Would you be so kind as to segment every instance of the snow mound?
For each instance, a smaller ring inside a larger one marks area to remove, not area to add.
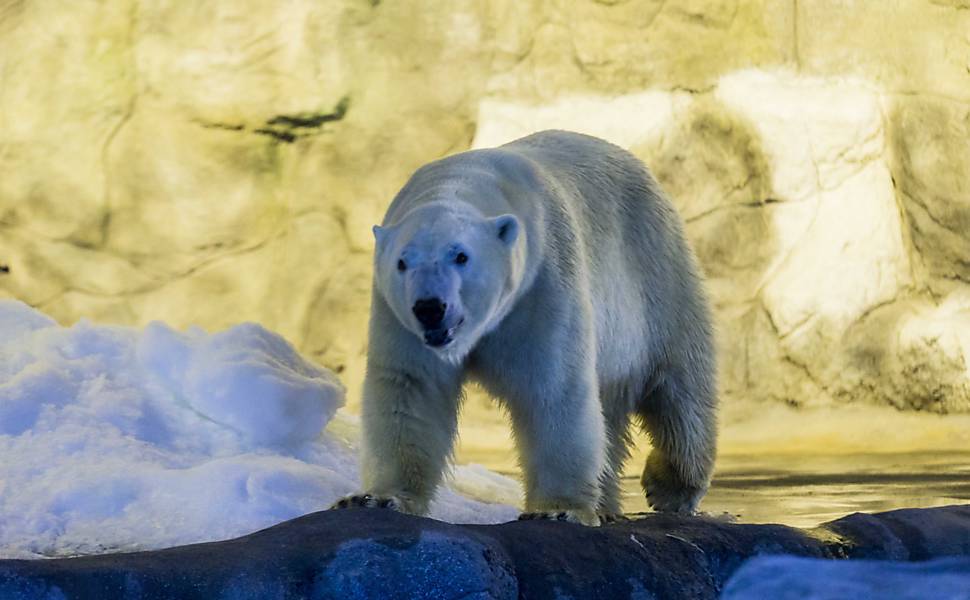
[[[355,449],[323,430],[344,403],[344,388],[332,373],[303,359],[283,338],[249,322],[212,335],[196,327],[180,333],[157,321],[141,330],[81,322],[67,329],[19,301],[0,300],[0,557],[25,558],[154,548],[234,537],[329,506],[334,500],[359,488]],[[454,522],[502,522],[518,514],[512,505],[484,503],[443,488],[433,506],[433,517]],[[476,467],[458,467],[453,485],[466,494],[515,502],[519,489],[514,481]],[[352,430],[354,418],[342,417]]]
[[[332,373],[308,363],[282,338],[252,323],[243,324],[210,336],[196,328],[183,335],[155,321],[147,327],[138,340],[136,350],[137,362],[159,380],[174,397],[182,398],[191,408],[210,420],[238,432],[254,444],[271,445],[290,445],[315,439],[343,402],[343,388]]]

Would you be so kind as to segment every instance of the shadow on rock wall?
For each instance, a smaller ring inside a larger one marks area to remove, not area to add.
[[[893,176],[899,202],[904,211],[911,241],[924,271],[921,283],[937,297],[955,289],[955,283],[970,284],[970,250],[966,236],[970,229],[970,171],[954,163],[954,157],[970,157],[970,105],[941,97],[897,96],[893,101],[893,109],[889,117]]]

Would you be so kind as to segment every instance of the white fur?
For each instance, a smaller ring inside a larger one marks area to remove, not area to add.
[[[715,367],[710,320],[695,261],[684,239],[679,218],[643,165],[628,152],[593,137],[549,130],[497,148],[467,152],[429,164],[416,172],[390,205],[382,227],[376,228],[375,282],[363,406],[364,443],[362,473],[367,492],[379,497],[393,497],[403,511],[425,514],[453,447],[462,386],[468,377],[476,379],[504,403],[511,417],[525,479],[527,512],[549,514],[568,511],[569,519],[595,523],[595,512],[610,516],[620,512],[618,477],[628,453],[628,423],[637,416],[651,434],[654,447],[642,479],[650,504],[660,510],[693,511],[707,488],[715,456]],[[412,309],[416,300],[434,296],[448,304],[443,327],[455,327],[451,343],[439,348],[428,346]],[[455,262],[458,251],[469,257],[465,265]]]

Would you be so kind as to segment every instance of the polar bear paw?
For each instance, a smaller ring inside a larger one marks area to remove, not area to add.
[[[654,511],[688,515],[695,515],[700,501],[706,492],[706,488],[686,487],[669,487],[656,483],[645,490],[648,504]]]
[[[338,509],[359,508],[381,508],[394,510],[400,512],[404,512],[405,508],[405,504],[401,499],[396,496],[385,496],[366,493],[347,496],[342,498],[331,505],[330,510]]]
[[[613,512],[608,512],[598,511],[598,515],[601,525],[611,524],[621,522],[625,522],[630,520],[628,517],[621,513]]]
[[[594,511],[579,509],[566,509],[560,510],[525,512],[519,515],[518,520],[547,520],[574,523],[589,526],[599,526],[601,523],[601,519]]]
[[[696,486],[687,484],[672,466],[660,455],[653,453],[649,456],[641,481],[649,506],[657,512],[665,512],[688,515],[695,514],[697,508],[707,489],[707,486]]]

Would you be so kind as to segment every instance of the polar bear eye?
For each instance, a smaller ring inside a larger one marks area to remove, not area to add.
[[[403,259],[399,259],[397,263],[397,269],[402,272],[406,270],[407,266]]]
[[[461,252],[456,255],[455,259],[455,263],[460,265],[461,264],[465,264],[468,260],[468,256],[464,253]]]

